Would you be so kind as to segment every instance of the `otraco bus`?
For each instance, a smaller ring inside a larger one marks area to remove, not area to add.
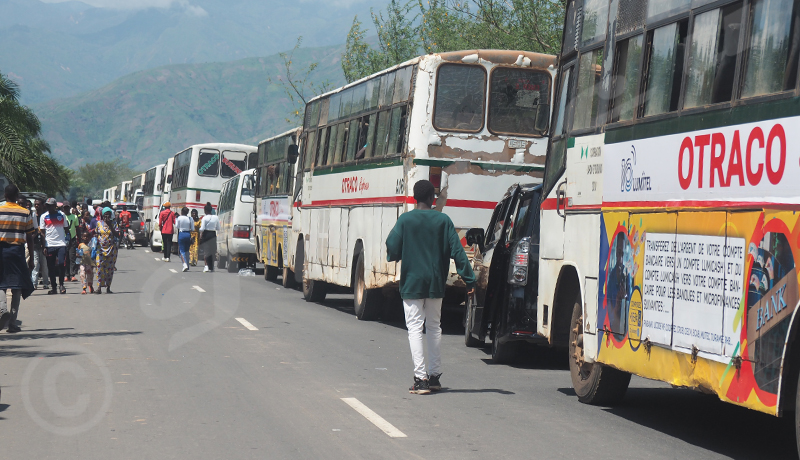
[[[161,206],[162,190],[162,172],[165,166],[161,164],[148,169],[145,173],[143,192],[144,197],[143,202],[143,211],[146,233],[151,244],[151,249],[156,248],[153,244],[152,235],[154,229],[157,224],[157,217]]]
[[[304,295],[310,301],[324,298],[328,283],[355,289],[355,312],[359,319],[375,318],[381,305],[382,289],[396,290],[400,273],[395,262],[387,262],[385,240],[400,214],[414,208],[413,187],[418,180],[429,179],[437,188],[437,209],[448,214],[463,237],[470,227],[484,227],[499,199],[512,183],[541,181],[547,145],[546,135],[551,107],[556,57],[528,52],[472,50],[421,56],[313,99],[307,104],[302,137],[303,165],[302,204],[298,212],[304,234],[297,242],[296,257],[305,262]],[[451,295],[460,302],[465,288],[451,265]]]
[[[552,144],[547,157],[541,225],[538,331],[556,345],[569,345],[573,385],[581,402],[609,403],[623,397],[632,374],[715,393],[724,401],[775,415],[795,410],[800,356],[797,313],[800,222],[799,162],[800,158],[800,107],[798,103],[799,1],[772,0],[700,2],[687,0],[659,1],[571,0],[568,4],[560,64],[557,108],[553,120]]]
[[[298,154],[298,144],[302,128],[295,128],[277,136],[264,140],[258,144],[258,154],[255,209],[256,255],[265,267],[265,279],[274,281],[282,270],[284,287],[294,287],[296,279],[294,268],[295,245],[289,243],[297,238],[291,238],[293,231],[293,214],[295,174]],[[299,233],[299,229],[295,229],[294,233]]]

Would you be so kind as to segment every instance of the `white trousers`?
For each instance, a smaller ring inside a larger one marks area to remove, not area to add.
[[[403,300],[407,328],[415,375],[418,379],[427,379],[428,374],[433,375],[441,373],[441,361],[440,346],[442,333],[440,324],[442,303],[442,298],[436,299],[419,299]],[[426,373],[425,358],[422,339],[423,327],[425,325],[428,350],[428,362],[429,366]]]

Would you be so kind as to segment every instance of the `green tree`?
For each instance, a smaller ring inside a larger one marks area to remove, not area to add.
[[[323,94],[334,87],[327,79],[317,84],[310,76],[318,66],[319,62],[311,62],[307,67],[299,69],[295,69],[293,65],[293,57],[295,52],[300,48],[303,38],[299,36],[293,49],[289,53],[282,52],[278,54],[284,62],[283,74],[276,77],[277,82],[280,85],[289,99],[290,103],[294,106],[291,117],[286,118],[287,123],[292,124],[302,124],[306,102],[319,94]],[[270,78],[270,83],[275,83],[276,81]]]
[[[418,23],[417,0],[411,0],[401,5],[396,0],[392,0],[387,6],[385,12],[381,11],[376,13],[371,9],[371,15],[377,34],[377,48],[373,48],[365,41],[366,31],[361,28],[361,23],[356,16],[347,38],[345,52],[342,56],[342,68],[346,78],[349,83],[384,69],[401,63],[418,56],[423,49],[420,33],[421,27]]]
[[[422,15],[422,38],[426,52],[441,52],[465,49],[503,49],[522,50],[553,54],[557,54],[560,46],[566,0],[428,0],[427,6],[418,0],[418,4]]]
[[[129,163],[116,161],[100,161],[93,163],[89,163],[80,167],[74,177],[72,183],[76,186],[75,195],[87,195],[95,197],[102,196],[102,192],[107,188],[111,187],[125,180],[130,180],[136,172],[131,168]],[[72,189],[69,194],[72,195]]]
[[[19,86],[0,72],[0,172],[22,189],[28,191],[39,191],[52,195],[65,192],[69,184],[69,171],[49,155],[50,148],[47,142],[41,138],[41,125],[38,118],[31,109],[19,103]]]

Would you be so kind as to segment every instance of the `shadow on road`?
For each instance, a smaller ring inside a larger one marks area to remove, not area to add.
[[[569,365],[567,358],[567,352],[562,348],[550,348],[546,346],[535,345],[530,343],[520,342],[516,357],[510,362],[506,364],[496,364],[489,358],[481,358],[482,361],[488,365],[499,365],[522,369],[569,370]],[[491,347],[488,342],[485,347],[481,349],[486,355],[491,355]]]
[[[11,345],[2,345],[0,348],[0,358],[6,357],[7,358],[24,358],[47,357],[49,358],[54,357],[63,357],[76,355],[77,353],[73,352],[51,351],[52,352],[44,351],[36,351],[33,346]]]
[[[0,404],[0,412],[2,412],[6,410],[6,409],[11,406],[7,404]]]
[[[495,393],[503,395],[512,395],[517,394],[511,391],[499,389],[452,389],[443,387],[441,391],[442,394],[453,393]]]
[[[686,389],[660,388],[630,388],[620,405],[602,409],[609,413],[681,440],[687,443],[736,459],[796,459],[797,455],[792,415],[780,418],[721,402],[717,397]],[[575,395],[573,388],[558,388],[559,392],[571,396]],[[676,457],[682,456],[676,452]]]
[[[0,342],[6,341],[19,340],[46,339],[55,339],[78,338],[94,337],[117,336],[135,335],[142,334],[142,331],[125,331],[103,332],[77,333],[65,333],[61,334],[55,333],[32,333],[35,331],[29,331],[23,330],[22,332],[14,334],[4,334],[0,335]]]

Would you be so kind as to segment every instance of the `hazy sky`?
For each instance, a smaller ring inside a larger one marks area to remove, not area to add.
[[[138,9],[154,7],[159,8],[166,8],[176,6],[186,8],[187,11],[200,15],[208,14],[202,7],[188,0],[79,0],[82,2],[96,7],[122,9]],[[329,5],[348,7],[359,3],[363,3],[367,0],[298,0],[302,3],[319,3],[323,2]],[[46,3],[59,3],[72,0],[40,0]],[[278,3],[287,0],[277,0]]]

